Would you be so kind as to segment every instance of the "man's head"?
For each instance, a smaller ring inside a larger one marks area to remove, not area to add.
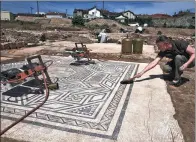
[[[160,51],[165,51],[171,49],[172,45],[169,38],[163,35],[162,35],[158,37],[156,41],[156,43]]]

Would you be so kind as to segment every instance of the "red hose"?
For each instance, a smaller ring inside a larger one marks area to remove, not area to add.
[[[44,84],[46,91],[46,95],[44,101],[39,105],[35,108],[30,111],[24,116],[17,120],[17,121],[10,125],[2,131],[1,131],[0,135],[2,135],[11,128],[13,127],[27,117],[32,113],[42,106],[47,100],[49,96],[49,90],[47,86],[47,83],[45,75],[42,69],[41,73],[42,71],[42,75],[44,80]]]

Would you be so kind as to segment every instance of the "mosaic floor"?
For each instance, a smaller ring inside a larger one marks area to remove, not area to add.
[[[104,138],[117,139],[123,119],[132,89],[132,85],[121,85],[119,81],[134,75],[137,71],[139,65],[132,63],[108,61],[103,62],[95,60],[96,64],[77,66],[71,66],[70,64],[74,60],[68,57],[46,56],[42,56],[43,60],[45,61],[53,59],[54,63],[50,66],[48,70],[50,76],[54,81],[57,77],[60,89],[55,91],[50,91],[50,95],[48,101],[39,109],[23,121],[23,122],[35,125],[71,132],[95,136]],[[44,95],[33,93],[28,90],[37,89],[33,78],[30,78],[21,84],[19,84],[12,86],[8,84],[5,86],[1,85],[1,112],[2,118],[6,119],[15,120],[39,104],[44,100]],[[26,62],[21,62],[1,65],[1,71],[11,68],[21,68]]]

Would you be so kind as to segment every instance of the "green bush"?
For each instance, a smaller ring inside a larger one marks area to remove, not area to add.
[[[75,16],[72,20],[72,24],[75,26],[84,26],[85,21],[84,21],[83,17],[79,16]]]
[[[162,35],[162,33],[163,32],[159,31],[158,30],[157,35]]]

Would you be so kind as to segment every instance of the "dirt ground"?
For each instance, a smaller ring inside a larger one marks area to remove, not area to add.
[[[185,142],[194,142],[195,140],[195,68],[190,68],[192,69],[187,69],[183,74],[183,85],[180,85],[182,86],[176,88],[176,87],[171,86],[168,84],[170,80],[166,75],[165,80],[167,84],[168,93],[170,94],[176,113],[174,116],[174,118],[178,121],[179,125],[182,130],[183,135],[185,140]]]
[[[184,72],[183,77],[184,83],[182,86],[178,87],[173,87],[168,84],[171,80],[167,75],[163,75],[163,79],[165,80],[167,84],[167,88],[170,95],[176,112],[174,116],[174,117],[178,122],[181,129],[185,140],[185,142],[193,142],[194,140],[194,135],[195,117],[194,119],[195,113],[195,104],[194,100],[195,100],[194,96],[195,88],[195,80],[194,75],[195,77],[195,71],[193,67],[192,69],[188,69]],[[131,56],[121,56],[113,54],[108,54],[102,55],[94,53],[93,56],[96,59],[103,60],[101,61],[111,60],[138,62],[148,63],[154,59],[148,58],[138,58],[139,55]],[[2,63],[14,62],[22,60],[24,60],[25,59],[21,57],[19,58],[5,61]],[[19,142],[10,139],[4,138],[3,137],[2,141],[9,142]],[[163,60],[160,64],[161,66],[167,62]],[[45,54],[54,55],[54,53],[45,52]],[[60,55],[64,56],[63,54]],[[60,53],[55,53],[58,54]]]

